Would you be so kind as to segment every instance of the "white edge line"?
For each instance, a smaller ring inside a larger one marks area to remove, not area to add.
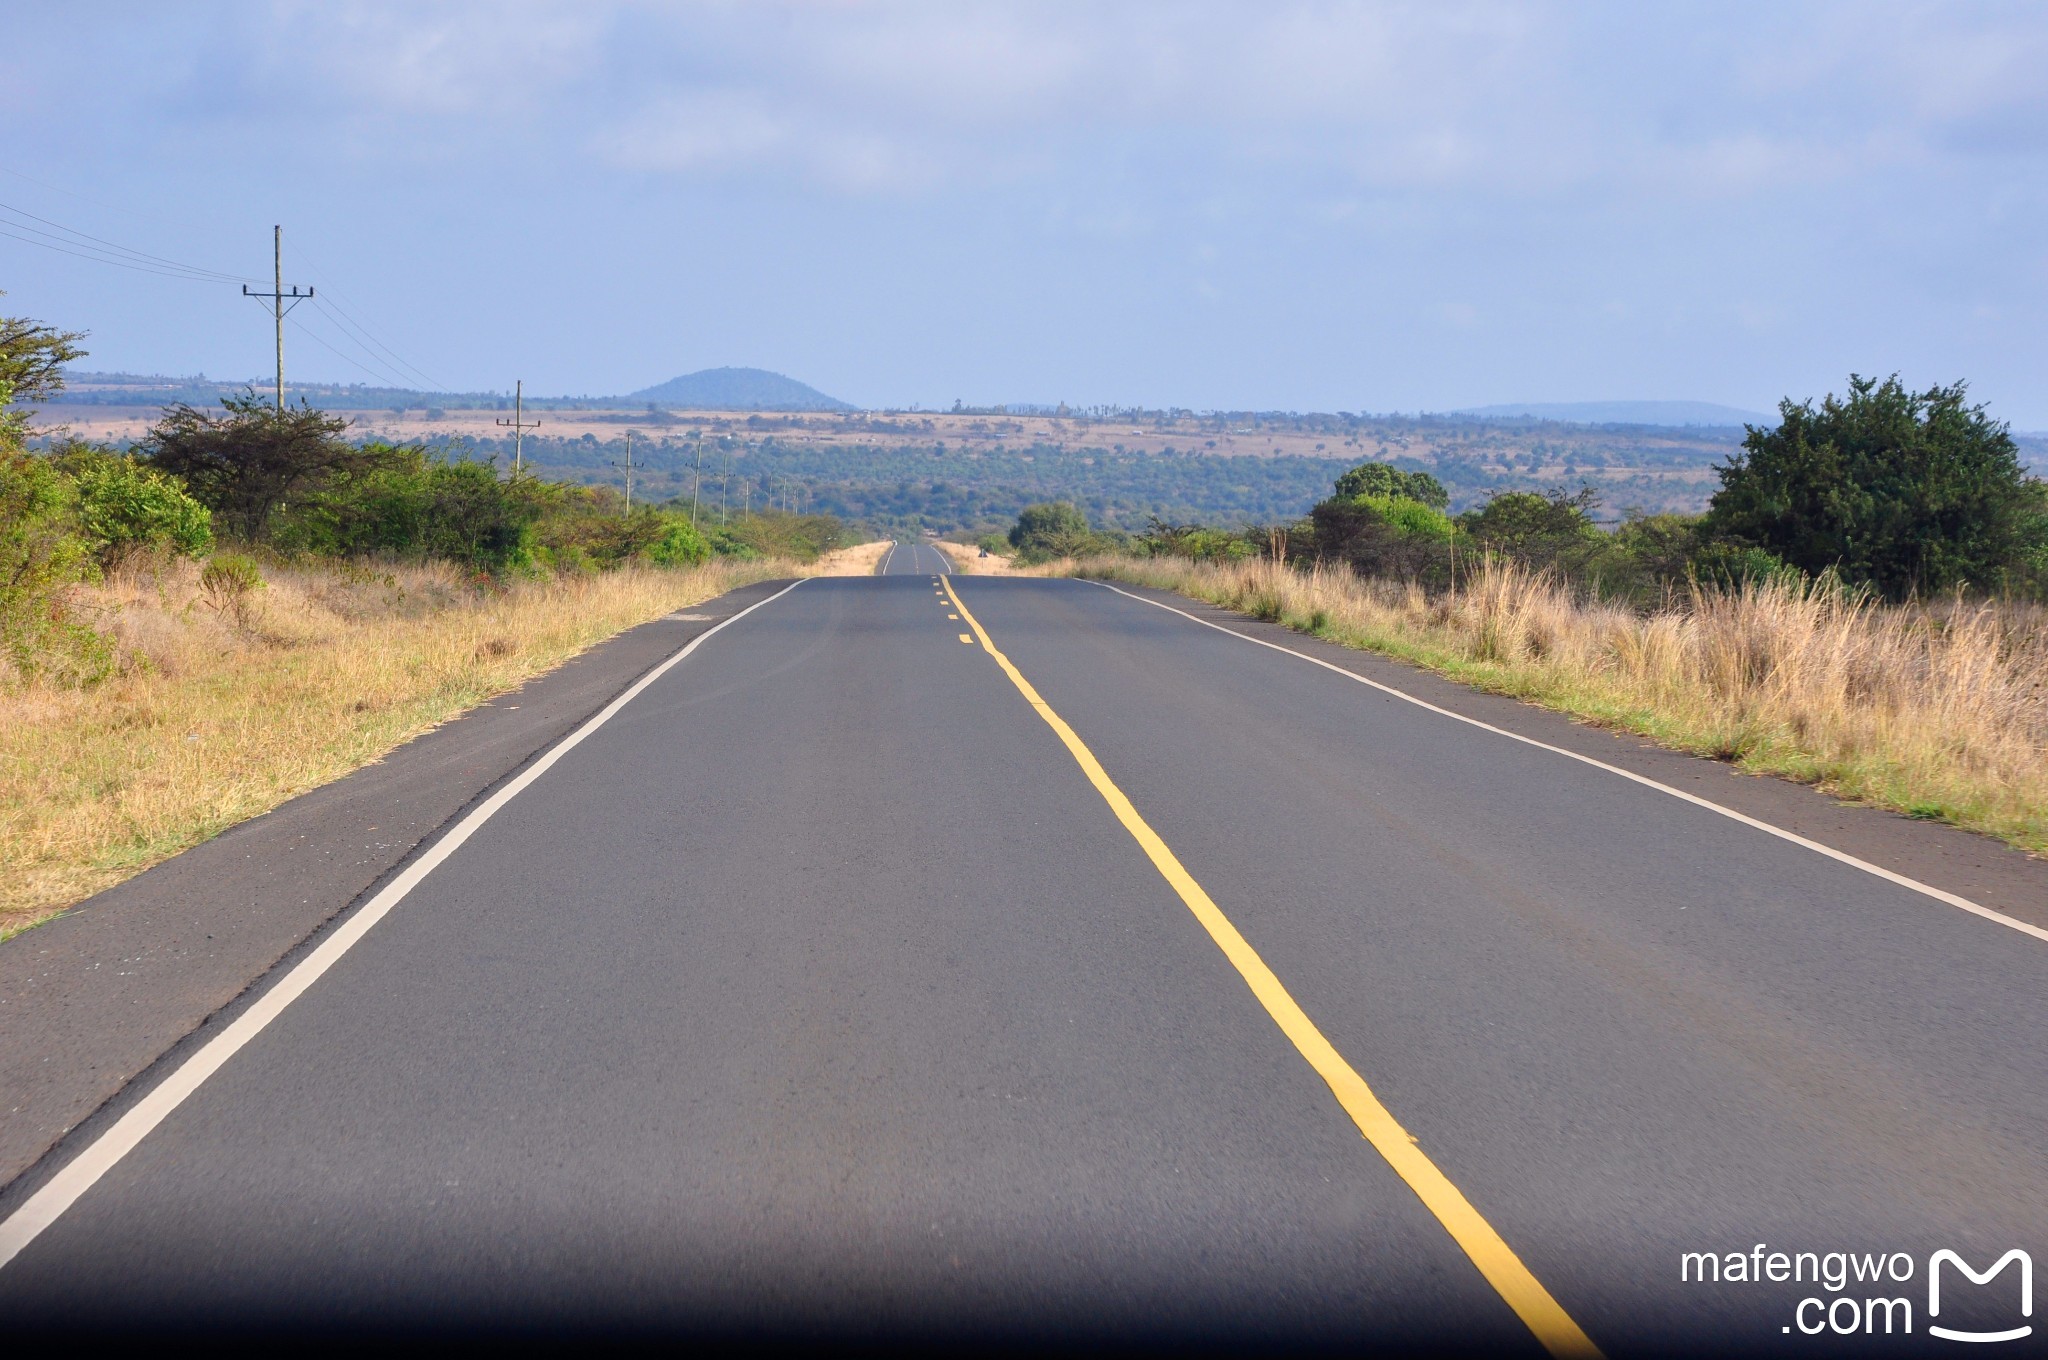
[[[897,545],[892,541],[889,549],[882,560],[881,566],[876,575],[886,575],[889,562],[893,560],[893,554]]]
[[[643,677],[481,804],[341,925],[225,1029],[188,1058],[0,1224],[0,1268],[4,1268],[220,1068],[323,975],[433,871],[530,784],[712,635],[804,584],[800,580],[707,629]]]
[[[1444,708],[1306,653],[1246,634],[1104,582],[1087,582],[1135,601],[1156,607],[1240,640],[1292,656],[1442,716],[1562,756],[1663,793],[1959,909],[2048,943],[2048,931],[2000,912],[1717,803],[1587,755],[1556,746]]]

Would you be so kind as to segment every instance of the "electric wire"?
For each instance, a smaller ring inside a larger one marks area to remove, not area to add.
[[[160,276],[213,284],[225,282],[205,275],[155,267],[125,259],[69,248],[5,230],[6,227],[16,227],[22,230],[34,230],[0,219],[0,235],[34,246],[81,259]]]
[[[387,384],[399,390],[409,390],[409,383],[380,366],[374,368],[337,348],[302,321],[288,315],[286,319],[298,332],[358,370],[381,384]]]
[[[104,262],[115,263],[129,262],[132,267],[150,266],[160,269],[170,269],[196,279],[226,283],[259,282],[252,277],[227,273],[144,252],[78,230],[0,201],[0,210],[56,230],[46,231],[22,223],[10,222],[6,225],[76,247],[112,257]]]
[[[128,247],[0,201],[0,224],[0,236],[72,257],[159,276],[208,283],[259,284],[261,279],[218,271]],[[369,360],[367,364],[343,352],[300,320],[292,321],[296,329],[363,374],[400,390],[444,391],[444,385],[402,355],[341,304],[316,263],[307,262],[328,294],[311,298],[316,308],[332,322],[338,335]],[[73,197],[82,197],[1,166],[6,174]]]
[[[406,385],[418,385],[418,390],[436,392],[448,389],[388,346],[379,341],[374,333],[324,293],[314,297],[315,307],[366,350],[380,355],[400,372],[407,375]]]
[[[315,305],[325,310],[331,307],[337,321],[345,329],[353,329],[365,341],[403,371],[412,375],[430,391],[446,391],[446,387],[420,367],[409,360],[346,308],[332,287],[328,276],[301,246],[296,247],[319,284],[328,289],[328,296],[315,298]]]

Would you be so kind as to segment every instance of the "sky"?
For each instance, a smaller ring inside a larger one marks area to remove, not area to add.
[[[271,326],[234,279],[269,284],[272,224],[284,225],[285,282],[319,290],[287,329],[287,378],[607,395],[725,364],[768,367],[865,406],[1070,402],[1224,409],[1416,411],[1515,401],[1690,399],[1764,410],[1894,370],[1915,387],[1961,379],[2016,429],[2048,429],[2048,5],[1966,3],[1203,3],[403,3],[0,3],[0,309],[91,333],[84,367],[239,378],[271,373]],[[129,270],[29,244],[60,228],[224,278]]]

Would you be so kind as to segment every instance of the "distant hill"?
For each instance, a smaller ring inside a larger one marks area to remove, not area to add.
[[[1727,427],[1748,424],[1777,425],[1776,416],[1707,402],[1685,401],[1612,401],[1568,403],[1512,403],[1465,409],[1455,413],[1500,418],[1530,418],[1587,424],[1614,424]]]
[[[774,372],[751,368],[721,367],[688,374],[630,394],[631,398],[687,409],[784,411],[793,412],[846,411],[855,409],[851,404],[835,399],[803,383]]]

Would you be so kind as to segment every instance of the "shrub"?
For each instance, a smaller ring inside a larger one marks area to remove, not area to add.
[[[1850,582],[1869,583],[1892,599],[1964,585],[1990,587],[2032,574],[2048,548],[2040,485],[2025,475],[2007,427],[1990,419],[1982,405],[1968,406],[1964,383],[1912,393],[1894,376],[1882,382],[1851,375],[1848,398],[1827,397],[1821,404],[1781,402],[1779,426],[1750,428],[1742,451],[1719,469],[1722,486],[1714,495],[1707,522],[1712,535],[1764,550],[1813,575],[1834,567]]]
[[[1023,563],[1084,554],[1096,545],[1084,512],[1066,501],[1029,505],[1020,512],[1017,523],[1009,532],[1008,538]]]
[[[1349,500],[1361,497],[1403,498],[1440,512],[1449,505],[1449,493],[1430,473],[1418,471],[1403,471],[1383,462],[1368,461],[1340,475],[1334,487],[1337,498]]]
[[[19,450],[0,449],[0,650],[18,674],[85,684],[109,674],[114,662],[112,646],[76,615],[72,589],[98,576],[91,545],[77,530],[77,488],[46,460]]]
[[[207,604],[214,612],[232,620],[237,627],[246,629],[253,617],[256,593],[266,587],[259,566],[252,558],[240,553],[225,552],[213,555],[201,573],[200,587]]]
[[[1360,572],[1434,583],[1448,578],[1453,525],[1441,511],[1406,497],[1363,495],[1334,497],[1317,505],[1311,513],[1314,554],[1348,563]]]
[[[111,568],[125,558],[140,553],[200,557],[212,550],[211,514],[174,479],[130,457],[87,446],[73,446],[60,451],[53,464],[76,485],[79,530],[104,568]]]
[[[678,567],[699,565],[710,559],[711,549],[702,536],[684,519],[677,517],[668,521],[661,534],[647,549],[646,556],[655,566]]]
[[[250,394],[222,399],[225,415],[212,415],[182,403],[171,406],[139,446],[152,465],[183,480],[192,495],[209,508],[231,534],[247,542],[267,537],[274,514],[289,501],[320,492],[332,479],[373,468],[381,455],[375,446],[361,448],[342,438],[349,421],[306,406],[278,410]]]
[[[526,484],[502,481],[490,464],[442,459],[419,446],[371,443],[364,446],[360,462],[335,472],[315,491],[284,508],[272,522],[274,542],[289,550],[334,555],[386,554],[411,559],[443,558],[472,570],[500,574],[532,565],[532,524],[543,511],[540,502],[524,490]]]
[[[1574,573],[1590,564],[1604,545],[1604,537],[1588,513],[1597,503],[1597,493],[1584,487],[1577,494],[1512,491],[1496,494],[1481,508],[1458,517],[1461,526],[1477,545],[1539,570],[1552,567]]]
[[[784,557],[801,562],[811,562],[827,551],[844,544],[848,536],[845,525],[834,515],[794,515],[775,513],[757,513],[745,519],[732,521],[708,531],[709,546],[720,556],[741,559],[764,557]]]

